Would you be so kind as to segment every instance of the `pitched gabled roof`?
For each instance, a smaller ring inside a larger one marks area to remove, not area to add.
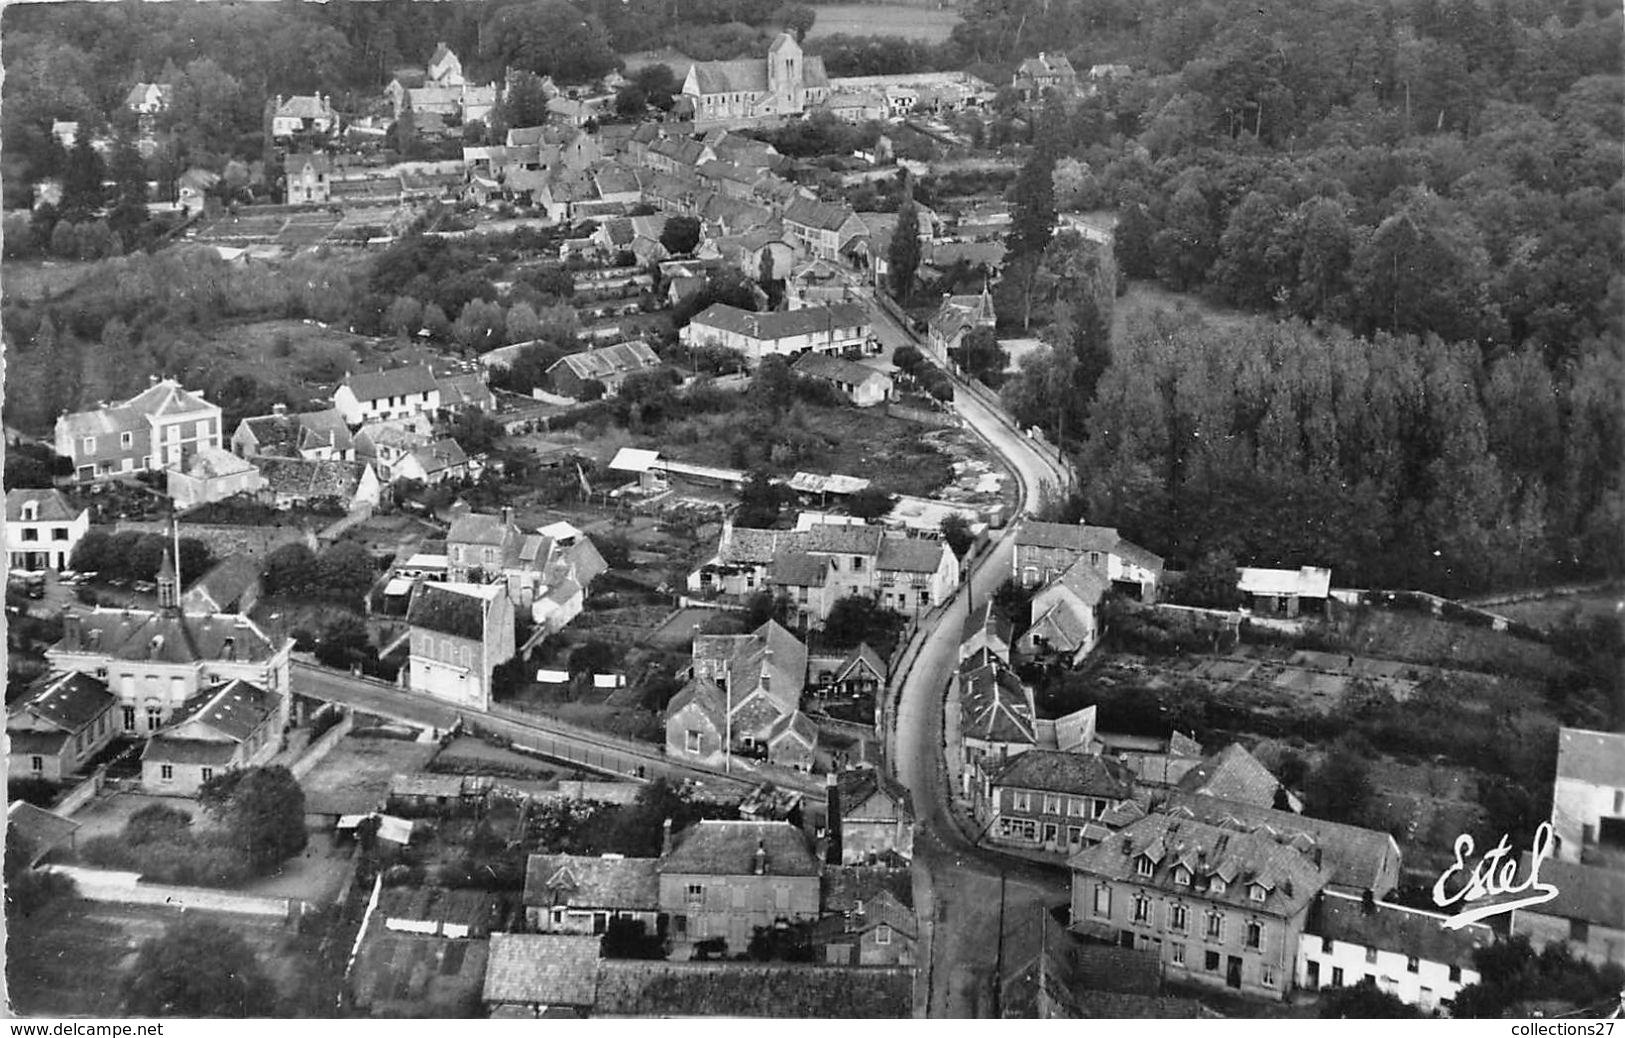
[[[1035,743],[1033,711],[1021,682],[1014,673],[999,665],[987,653],[979,653],[966,660],[961,669],[961,688],[963,731],[966,736],[994,742]]]
[[[453,520],[446,537],[448,545],[455,543],[502,547],[517,540],[520,535],[518,527],[502,516],[479,513],[468,513]]]
[[[708,678],[700,677],[688,682],[669,702],[666,711],[666,718],[672,718],[691,704],[697,707],[719,733],[724,730],[727,707],[726,695],[717,683]]]
[[[1097,845],[1077,853],[1067,863],[1071,870],[1085,875],[1136,884],[1259,913],[1289,918],[1306,907],[1331,878],[1331,866],[1318,867],[1309,855],[1289,843],[1280,842],[1262,833],[1243,832],[1155,813],[1137,821]],[[1206,882],[1214,877],[1224,881],[1223,891],[1212,890]],[[1175,881],[1177,872],[1189,873],[1192,882],[1184,886]],[[1142,873],[1141,859],[1152,862],[1151,875]],[[1264,901],[1254,899],[1253,887],[1263,888]]]
[[[598,977],[601,937],[580,935],[492,933],[482,999],[488,1004],[509,1003],[589,1008],[594,1002]]]
[[[1557,886],[1558,896],[1549,902],[1517,911],[1585,921],[1600,926],[1619,928],[1625,917],[1625,871],[1577,864],[1544,858],[1540,863],[1540,881]],[[1528,877],[1531,867],[1531,854],[1526,850],[1521,856],[1518,877]]]
[[[494,399],[494,395],[482,377],[476,373],[447,376],[436,381],[439,390],[441,406],[447,408],[462,406],[470,404],[488,403]]]
[[[1034,749],[1012,758],[990,779],[997,786],[1045,791],[1119,800],[1131,797],[1134,790],[1132,772],[1120,763],[1096,755]]]
[[[354,396],[361,402],[401,395],[428,393],[436,389],[436,380],[428,365],[414,365],[394,369],[348,375],[341,384],[349,387]]]
[[[783,215],[784,221],[821,230],[838,231],[855,216],[853,211],[843,206],[828,204],[799,195],[786,208]]]
[[[353,448],[353,437],[341,414],[334,407],[314,412],[255,416],[243,419],[240,428],[245,428],[254,437],[256,455],[298,456],[299,451],[325,447],[342,452]]]
[[[7,719],[7,732],[34,731],[58,731],[71,734],[91,723],[113,705],[117,698],[108,688],[105,681],[77,672],[43,676],[32,685],[22,702],[13,707]]]
[[[466,464],[467,458],[460,445],[454,439],[440,439],[416,449],[410,455],[428,474]]]
[[[322,174],[330,172],[332,168],[332,163],[328,155],[322,151],[313,153],[299,153],[289,154],[284,161],[284,169],[289,174],[302,174],[307,166],[315,173]]]
[[[866,802],[878,793],[896,805],[899,813],[902,817],[912,820],[913,816],[911,793],[907,788],[889,777],[879,768],[851,768],[841,772],[837,780],[841,809],[843,814]]]
[[[238,678],[215,689],[204,691],[194,696],[172,715],[165,730],[169,731],[189,723],[198,723],[217,733],[226,741],[241,742],[247,738],[280,708],[280,696]]]
[[[1080,557],[1057,577],[1050,587],[1060,586],[1072,593],[1086,606],[1098,605],[1110,587],[1107,578],[1085,558]]]
[[[762,874],[786,876],[819,876],[821,867],[811,852],[803,833],[788,822],[702,820],[678,834],[673,850],[660,859],[660,873],[746,876],[757,874],[758,849],[763,851]]]
[[[768,579],[774,586],[793,587],[824,587],[833,564],[830,559],[794,550],[786,550],[776,554],[772,560]]]
[[[8,829],[20,834],[27,849],[28,867],[33,867],[50,851],[70,841],[81,824],[21,800],[15,800],[8,805],[7,818]]]
[[[1263,595],[1297,595],[1302,597],[1323,598],[1329,596],[1331,571],[1326,568],[1304,566],[1296,570],[1247,567],[1240,568],[1238,572],[1238,586],[1243,593]]]
[[[298,118],[326,118],[334,115],[330,105],[324,103],[320,97],[312,95],[296,95],[286,99],[274,114],[279,117]]]
[[[878,555],[886,538],[886,533],[882,528],[864,523],[817,523],[803,531],[803,546],[808,552],[873,556]]]
[[[888,378],[876,369],[857,362],[814,352],[808,352],[797,359],[791,369],[800,375],[857,386],[873,378]]]
[[[902,912],[884,913],[894,918],[871,920],[868,925],[888,921],[912,938],[915,934],[916,927],[912,909],[914,903],[912,870],[908,868],[852,865],[826,868],[822,878],[821,901],[825,913],[872,913],[882,900],[888,900]]]
[[[238,743],[230,741],[188,739],[176,738],[159,733],[148,740],[141,754],[141,760],[161,763],[223,767],[231,765],[238,751]]]
[[[782,716],[770,729],[766,740],[771,747],[785,738],[795,738],[810,747],[816,747],[819,733],[816,724],[807,716],[798,709]]]
[[[36,504],[34,521],[47,522],[65,522],[74,520],[85,512],[85,508],[77,508],[59,491],[52,489],[28,489],[7,490],[5,497],[5,517],[8,522],[22,522],[24,506],[31,502]]]
[[[803,543],[797,531],[764,530],[746,527],[736,527],[729,525],[719,542],[718,558],[723,564],[737,564],[741,563],[766,564],[771,563],[780,550],[786,548],[799,549]]]
[[[555,906],[632,911],[657,909],[659,904],[658,858],[600,857],[564,854],[533,854],[528,858],[523,902],[528,906],[546,907]]]
[[[1000,610],[995,609],[995,603],[990,599],[969,614],[963,627],[961,637],[961,643],[968,642],[978,632],[986,629],[991,637],[1008,646],[1013,636],[1013,624]]]
[[[1560,728],[1558,757],[1555,775],[1559,779],[1570,779],[1603,786],[1625,789],[1625,734],[1613,733],[1572,728]],[[8,494],[8,515],[10,498]]]
[[[1318,846],[1323,850],[1325,864],[1333,870],[1331,883],[1354,890],[1377,889],[1390,856],[1397,863],[1399,853],[1393,837],[1386,833],[1269,808],[1177,790],[1169,791],[1163,810],[1170,814],[1237,831],[1267,830],[1282,837],[1299,838],[1299,842]]]
[[[259,560],[244,554],[236,554],[223,559],[209,570],[186,591],[185,599],[196,598],[218,608],[235,602],[260,578],[261,570]]]
[[[1462,968],[1474,968],[1473,951],[1495,942],[1496,935],[1487,924],[1469,923],[1457,929],[1445,929],[1442,925],[1448,918],[1441,914],[1380,902],[1374,903],[1368,912],[1361,897],[1326,890],[1312,909],[1304,931],[1324,938]],[[1625,918],[1625,904],[1621,904],[1618,918]]]
[[[219,408],[205,400],[200,393],[187,390],[173,379],[163,379],[126,401],[91,411],[67,414],[58,418],[58,429],[76,437],[138,430],[145,426],[144,416],[165,417],[187,414],[211,414],[219,412]]]
[[[1281,784],[1257,759],[1238,743],[1233,743],[1184,774],[1177,784],[1180,789],[1247,803],[1262,807],[1273,807],[1275,795]]]
[[[1162,558],[1123,539],[1115,528],[1075,524],[1053,523],[1024,519],[1017,528],[1015,545],[1045,548],[1058,548],[1081,552],[1097,552],[1113,554],[1143,568],[1160,570],[1163,564]]]
[[[407,623],[411,626],[478,641],[483,639],[486,613],[495,594],[502,593],[502,585],[481,585],[445,582],[424,584],[408,609]]]
[[[117,659],[188,663],[219,661],[260,662],[270,659],[280,648],[249,618],[232,614],[175,613],[132,609],[119,610],[99,608],[71,614],[78,617],[79,632],[76,638],[70,621],[69,632],[47,652],[92,654]]]
[[[849,967],[801,963],[605,960],[601,964],[595,1014],[600,1016],[657,1017],[884,1019],[909,1017],[913,1007],[914,967]]]
[[[944,542],[925,538],[888,536],[882,540],[877,564],[878,570],[917,573],[935,573],[941,565],[946,546]]]
[[[879,679],[884,681],[888,673],[887,663],[865,642],[861,642],[855,649],[851,651],[835,672],[834,680],[838,682],[846,680],[854,672],[862,668],[867,668]]]
[[[742,59],[729,61],[696,62],[692,67],[701,95],[728,93],[759,93],[768,90],[767,63],[760,59]]]
[[[640,340],[633,340],[565,355],[547,369],[550,375],[561,368],[567,368],[580,380],[623,378],[626,374],[658,368],[662,363],[659,357],[648,344]]]

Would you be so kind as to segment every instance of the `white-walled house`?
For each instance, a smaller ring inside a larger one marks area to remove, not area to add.
[[[155,471],[183,465],[202,447],[222,447],[222,408],[205,400],[200,393],[184,389],[175,379],[156,381],[148,389],[128,400],[89,411],[64,414],[57,419],[55,430],[55,453],[72,459],[76,478],[83,482],[146,470]]]
[[[753,367],[768,355],[791,357],[807,351],[829,354],[840,354],[849,348],[860,349],[869,337],[871,324],[866,308],[856,304],[840,304],[810,307],[789,311],[757,313],[718,303],[695,316],[680,334],[686,346],[719,346],[739,351]]]
[[[1562,727],[1559,732],[1559,749],[1553,793],[1552,824],[1557,843],[1556,857],[1563,862],[1580,863],[1585,852],[1603,845],[1625,851],[1625,734]]]
[[[76,507],[60,492],[52,489],[16,489],[6,491],[6,543],[9,568],[32,571],[67,568],[75,547],[88,532],[89,510]]]
[[[1310,911],[1309,919],[1299,939],[1294,978],[1298,987],[1310,991],[1355,985],[1370,977],[1379,989],[1429,1014],[1445,1009],[1461,988],[1480,979],[1473,966],[1472,951],[1495,942],[1495,933],[1484,923],[1472,923],[1455,930],[1443,929],[1447,916],[1325,889]]]
[[[515,653],[515,610],[502,584],[444,583],[424,584],[408,607],[409,643],[408,684],[411,689],[457,704],[487,709],[491,701],[491,678],[494,668],[511,659]]]
[[[439,384],[428,366],[418,365],[382,371],[347,376],[332,393],[333,405],[351,426],[372,422],[425,414],[432,415],[440,406]]]

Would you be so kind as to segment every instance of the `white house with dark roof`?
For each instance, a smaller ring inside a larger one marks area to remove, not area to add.
[[[255,766],[269,761],[281,749],[281,734],[287,718],[287,695],[278,695],[239,679],[198,693],[170,718],[167,724],[149,738],[142,754],[142,788],[150,794],[192,796],[211,778],[230,770]]]
[[[327,204],[331,199],[331,189],[333,181],[333,167],[330,158],[323,152],[289,154],[284,161],[285,202],[290,205]]]
[[[1115,528],[1076,524],[1052,523],[1023,518],[1016,529],[1012,562],[1012,577],[1023,586],[1031,588],[1054,580],[1082,558],[1111,584],[1113,589],[1131,594],[1143,601],[1155,601],[1164,563],[1161,557],[1124,539]]]
[[[664,935],[659,912],[658,859],[609,855],[533,854],[528,857],[523,898],[528,929],[538,933],[605,934],[612,919],[628,919],[643,923],[646,933]]]
[[[511,659],[516,652],[514,607],[501,585],[454,582],[425,583],[413,597],[406,616],[409,629],[408,688],[452,703],[486,709],[490,706],[492,670]]]
[[[848,242],[868,231],[866,225],[848,207],[823,202],[803,196],[797,196],[783,209],[782,218],[785,231],[801,250],[812,256],[830,260],[837,259]]]
[[[730,953],[745,950],[756,928],[816,919],[820,912],[820,866],[803,831],[788,822],[702,820],[677,834],[659,860],[660,909],[671,919],[671,933],[679,940],[725,939]]]
[[[1300,940],[1294,973],[1296,985],[1309,992],[1352,986],[1368,979],[1379,989],[1428,1014],[1446,1010],[1461,988],[1481,980],[1473,961],[1473,952],[1496,942],[1497,936],[1486,923],[1469,923],[1456,929],[1445,929],[1446,915],[1326,890],[1316,898]]]
[[[1109,585],[1104,575],[1086,559],[1079,559],[1035,594],[1029,604],[1030,620],[1028,628],[1016,642],[1017,651],[1026,656],[1059,658],[1075,666],[1097,645],[1102,633],[1100,607]]]
[[[89,411],[64,414],[57,419],[55,430],[55,452],[72,460],[76,479],[84,482],[142,471],[155,471],[183,465],[201,447],[221,447],[223,438],[221,408],[205,400],[201,394],[184,388],[176,380],[164,379],[126,401]]]
[[[119,729],[127,735],[156,733],[200,693],[240,679],[278,697],[279,727],[287,721],[291,639],[275,640],[244,614],[198,612],[181,606],[174,564],[167,554],[157,577],[158,609],[70,609],[63,614],[64,637],[45,652],[53,670],[78,672],[102,679],[119,699]]]
[[[1037,744],[1033,693],[1008,666],[983,649],[962,660],[952,679],[956,685],[949,690],[959,713],[961,743],[959,759],[950,767],[961,774],[960,793],[967,798],[972,795],[980,774],[995,769],[1006,759],[1031,751]]]
[[[1077,73],[1064,52],[1041,52],[1035,57],[1026,59],[1019,66],[1012,79],[1012,86],[1021,93],[1024,100],[1035,100],[1050,90],[1069,95],[1076,91],[1077,83]]]
[[[165,473],[167,493],[177,508],[186,509],[232,497],[239,494],[253,494],[259,490],[261,483],[260,473],[252,463],[227,450],[204,445],[191,455],[183,466],[169,469]]]
[[[838,829],[840,863],[848,865],[871,864],[881,860],[912,859],[916,821],[909,790],[875,767],[844,769],[838,776],[830,775],[826,794],[833,802],[828,815],[831,826]]]
[[[1252,567],[1243,567],[1238,570],[1237,588],[1246,596],[1250,610],[1255,612],[1294,618],[1304,611],[1324,616],[1330,596],[1331,572],[1328,568],[1305,566],[1295,570]]]
[[[14,779],[30,777],[56,782],[69,778],[111,740],[117,731],[116,698],[108,689],[106,682],[90,675],[73,671],[47,675],[34,682],[21,699],[8,709],[6,723],[8,742],[8,774]]]
[[[817,728],[799,708],[807,677],[807,652],[804,644],[780,624],[770,621],[748,635],[699,635],[694,638],[690,682],[669,702],[666,713],[667,752],[720,765],[730,752],[762,757],[776,764],[811,771],[818,742]]]
[[[824,101],[829,93],[829,80],[821,56],[805,55],[790,33],[780,33],[771,44],[765,59],[695,62],[689,69],[678,96],[692,105],[695,123],[717,122],[746,123],[798,115]]]
[[[859,407],[868,407],[884,403],[893,397],[894,385],[892,378],[876,368],[839,357],[809,352],[798,358],[791,368],[799,376],[831,385],[844,397]]]
[[[6,543],[9,568],[31,571],[68,568],[74,549],[89,529],[89,509],[74,506],[65,495],[54,489],[21,488],[6,491]]]
[[[146,82],[138,82],[132,86],[125,99],[126,108],[141,116],[151,116],[166,110],[173,97],[173,88],[171,84],[165,84]]]
[[[336,387],[332,395],[333,405],[351,426],[384,420],[421,415],[432,415],[441,406],[439,383],[427,365],[414,365],[394,369],[349,375]]]
[[[1316,896],[1330,880],[1330,866],[1316,861],[1313,853],[1262,831],[1239,831],[1163,814],[1152,813],[1068,860],[1071,873],[1071,928],[1080,934],[1156,954],[1167,977],[1271,999],[1283,999],[1291,990],[1301,936]]]
[[[327,95],[296,95],[285,98],[278,94],[273,103],[271,133],[274,138],[285,138],[300,133],[312,133],[329,134],[338,127],[338,117]]]
[[[460,444],[455,439],[446,438],[436,440],[414,449],[392,467],[392,480],[408,479],[428,484],[438,483],[450,479],[461,479],[475,474],[473,464],[464,452]]]
[[[234,613],[249,614],[257,601],[261,588],[261,560],[245,554],[234,554],[218,562],[187,589],[181,599],[183,609],[200,613]]]
[[[1625,734],[1560,727],[1551,820],[1557,842],[1556,855],[1559,860],[1576,863],[1606,849],[1625,854]]]
[[[928,322],[928,346],[939,359],[947,360],[962,347],[965,335],[978,328],[991,329],[996,328],[997,316],[989,288],[985,285],[981,295],[948,295]]]
[[[834,354],[862,347],[870,335],[871,323],[867,310],[858,304],[840,304],[766,313],[751,312],[718,302],[695,316],[679,335],[687,347],[718,346],[739,351],[753,367],[768,355],[791,357],[807,351]]]

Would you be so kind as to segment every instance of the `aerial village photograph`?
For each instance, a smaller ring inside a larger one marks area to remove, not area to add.
[[[323,2],[12,3],[0,14],[6,684],[5,1011],[34,1019],[724,1018],[1613,1020],[1625,1000],[1625,21],[1618,0],[331,0]]]

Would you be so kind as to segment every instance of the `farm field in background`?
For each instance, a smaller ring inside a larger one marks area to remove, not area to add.
[[[945,42],[961,19],[956,10],[947,7],[888,4],[835,4],[813,6],[818,18],[808,36],[809,40],[837,34],[885,36],[897,36],[933,43]]]

